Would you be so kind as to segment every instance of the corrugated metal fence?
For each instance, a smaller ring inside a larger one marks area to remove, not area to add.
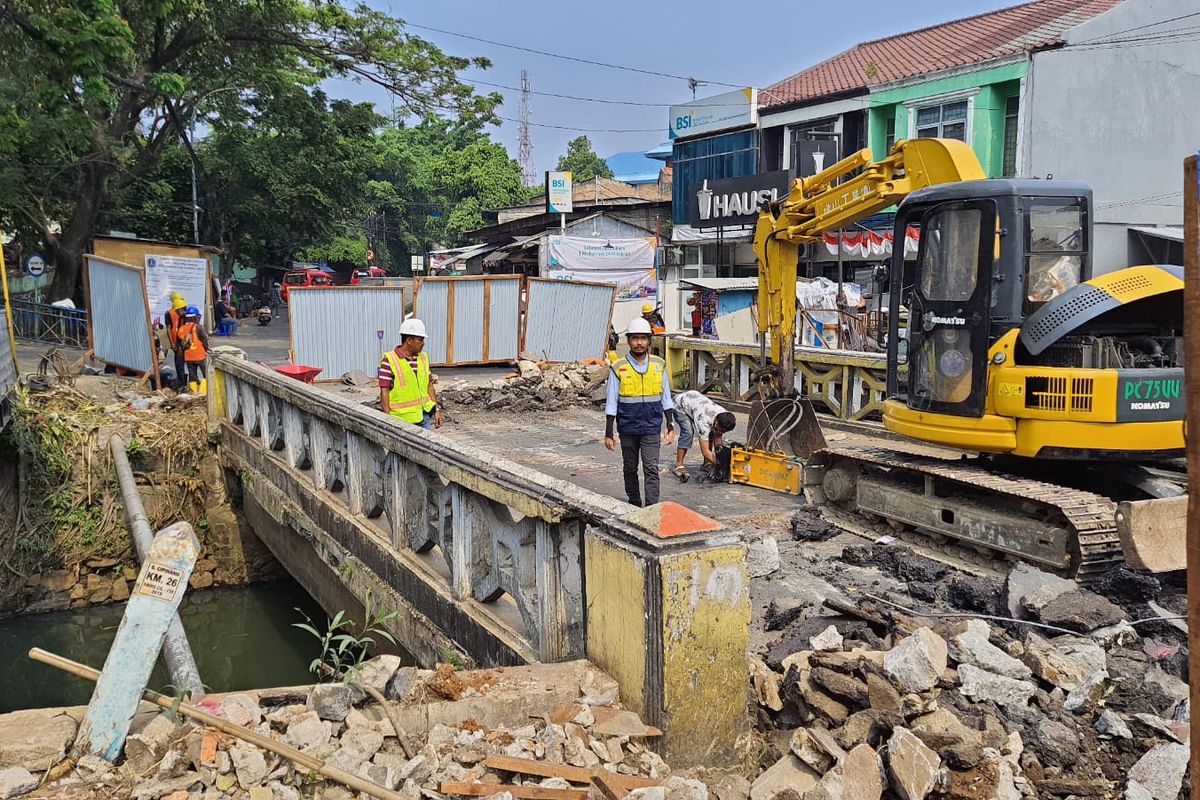
[[[139,372],[150,372],[156,370],[156,359],[151,337],[151,324],[147,305],[143,270],[137,267],[108,260],[92,255],[85,255],[88,316],[92,346],[96,358],[104,363]]]
[[[529,277],[522,350],[551,361],[572,361],[601,357],[607,348],[607,339],[616,289],[614,285],[608,284]]]
[[[452,278],[427,278],[419,282],[414,307],[416,316],[424,322],[428,333],[426,348],[432,364],[437,366],[513,362],[519,354],[521,276],[507,275]]]
[[[321,368],[321,379],[335,379],[352,370],[359,370],[374,378],[383,351],[398,345],[398,331],[404,316],[404,288],[389,286],[338,286],[334,287],[297,287],[289,290],[289,311],[291,344],[295,363]]]
[[[17,385],[18,373],[9,326],[9,311],[7,307],[0,305],[0,429],[5,428],[11,418],[11,409],[9,401],[11,391]]]

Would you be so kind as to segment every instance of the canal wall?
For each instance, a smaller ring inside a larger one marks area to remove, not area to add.
[[[139,568],[109,451],[109,438],[117,433],[130,444],[130,459],[149,520],[155,531],[180,519],[192,523],[203,548],[190,582],[192,590],[240,586],[284,576],[281,567],[235,511],[213,444],[208,440],[205,408],[202,399],[173,398],[139,388],[129,379],[80,375],[73,386],[60,385],[15,396],[13,421],[0,446],[0,516],[0,526],[13,533],[0,542],[0,616],[56,611],[127,600]]]

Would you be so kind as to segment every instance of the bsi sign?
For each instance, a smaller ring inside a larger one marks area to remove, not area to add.
[[[573,177],[571,171],[546,171],[546,180],[547,213],[568,213],[573,211]]]
[[[669,107],[669,138],[690,137],[713,133],[757,124],[758,89],[748,87],[711,97]]]
[[[735,226],[756,224],[761,208],[766,204],[785,197],[789,187],[789,170],[779,170],[762,174],[715,181],[705,180],[692,198],[691,226],[695,228],[711,228],[721,226]]]

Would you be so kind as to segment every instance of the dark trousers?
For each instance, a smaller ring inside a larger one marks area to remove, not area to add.
[[[620,441],[623,463],[623,475],[628,502],[636,506],[642,506],[638,470],[639,458],[644,476],[646,505],[653,505],[659,501],[659,455],[661,435],[657,433],[652,435],[634,435],[620,434]]]
[[[206,365],[204,361],[198,361],[194,362],[187,362],[187,380],[193,382],[202,379],[206,379]]]
[[[186,385],[188,378],[186,366],[182,351],[177,350],[173,351],[176,376],[176,386],[179,387]]]

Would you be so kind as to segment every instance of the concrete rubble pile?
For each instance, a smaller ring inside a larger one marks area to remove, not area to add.
[[[205,710],[303,751],[410,800],[438,800],[450,796],[490,796],[512,800],[505,787],[541,787],[540,798],[574,800],[598,770],[642,800],[708,800],[704,783],[673,776],[646,740],[662,734],[616,704],[617,684],[596,671],[594,685],[581,687],[579,702],[559,705],[543,715],[513,712],[510,708],[530,708],[519,696],[496,703],[521,724],[492,728],[469,717],[450,725],[434,721],[447,716],[447,706],[472,702],[482,715],[489,688],[487,675],[508,670],[456,673],[445,664],[436,671],[401,666],[395,656],[379,656],[364,664],[356,684],[322,684],[311,688],[213,696],[200,701]],[[315,796],[328,800],[368,797],[296,766],[284,758],[229,735],[178,719],[163,711],[136,725],[125,746],[125,760],[118,767],[90,755],[79,759],[70,773],[45,786],[35,795],[70,798],[127,797],[137,800],[213,800],[234,797],[256,800],[295,800]],[[39,781],[22,767],[0,771],[0,798],[16,797],[33,789]],[[369,698],[359,687],[370,685],[389,700],[391,714]],[[406,728],[396,737],[392,718]]]
[[[964,614],[935,617],[913,616],[881,602],[840,603],[841,615],[806,619],[807,647],[780,658],[778,649],[752,662],[750,678],[762,728],[769,728],[778,758],[753,784],[750,800],[1018,800],[1022,798],[1128,798],[1132,800],[1176,800],[1184,790],[1188,754],[1189,687],[1178,677],[1187,654],[1165,640],[1169,622],[1133,627],[1130,614],[1100,594],[1022,564],[1015,567],[997,593],[995,615],[1049,625],[1067,632],[1010,621],[987,621]],[[1142,577],[1122,567],[1112,582],[1139,597],[1127,606],[1141,608],[1157,590]]]
[[[602,363],[566,362],[558,363],[539,362],[531,358],[523,358],[518,363],[518,372],[501,379],[495,379],[485,385],[462,383],[446,383],[438,386],[438,398],[451,410],[457,407],[483,408],[488,410],[517,412],[560,409],[571,406],[603,403],[609,367]]]

